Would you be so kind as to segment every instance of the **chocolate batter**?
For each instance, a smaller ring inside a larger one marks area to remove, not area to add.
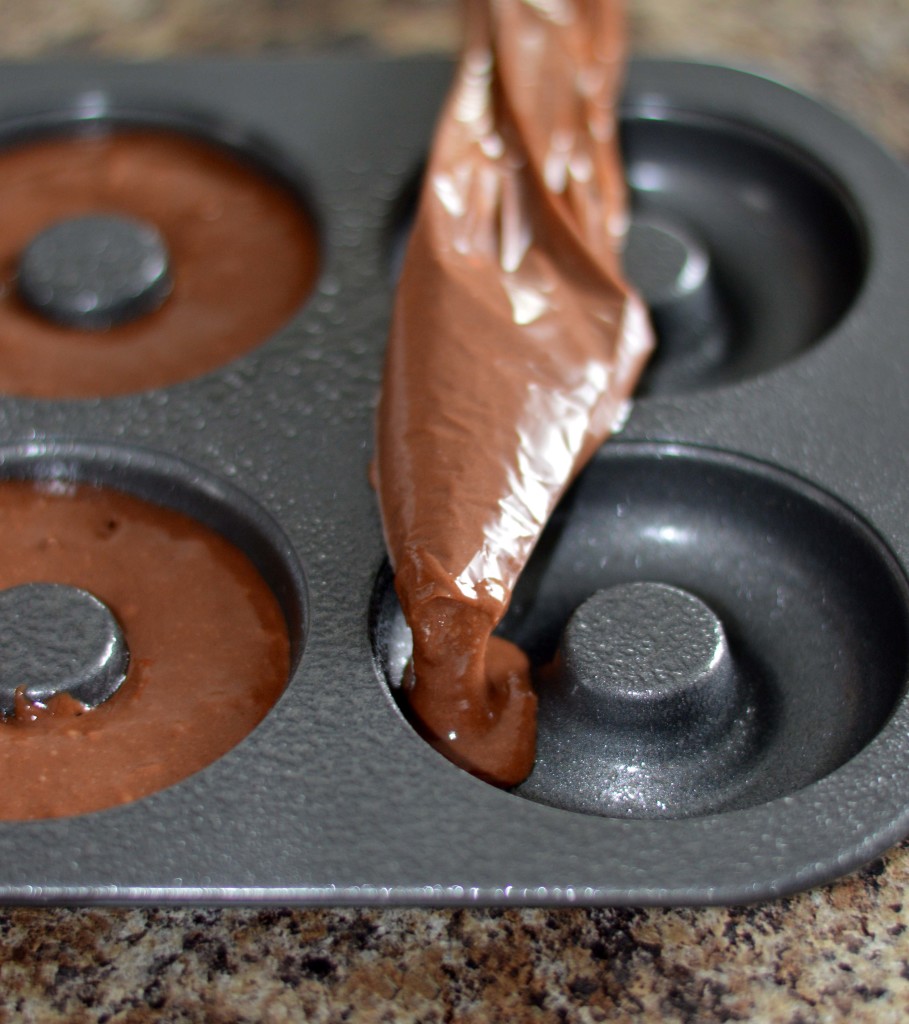
[[[621,416],[653,344],[644,308],[621,278],[619,254],[627,220],[615,114],[624,48],[622,10],[614,0],[496,1],[468,0],[466,45],[436,135],[396,301],[378,417],[375,477],[398,596],[414,637],[412,666],[404,685],[416,723],[429,740],[457,764],[500,786],[516,785],[532,770],[536,706],[526,658],[516,647],[491,634],[507,608],[513,587],[557,501]]]
[[[291,190],[217,146],[173,132],[118,130],[108,135],[59,137],[21,144],[0,152],[0,201],[4,210],[0,246],[0,392],[46,398],[108,396],[168,385],[211,371],[267,340],[298,309],[315,280],[318,256],[315,229]],[[17,294],[15,278],[21,252],[38,233],[61,219],[96,213],[129,215],[158,228],[170,253],[173,290],[161,308],[130,323],[104,330],[88,331],[56,325],[29,309]]]
[[[75,815],[131,801],[179,781],[224,755],[259,723],[285,688],[289,673],[289,639],[278,601],[244,554],[217,534],[182,514],[106,488],[0,482],[0,589],[33,582],[53,582],[82,587],[103,601],[121,623],[131,655],[127,680],[110,699],[88,711],[65,693],[51,699],[46,707],[18,699],[15,715],[0,723],[0,819],[15,820]]]

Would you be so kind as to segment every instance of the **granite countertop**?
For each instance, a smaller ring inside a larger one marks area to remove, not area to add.
[[[617,1021],[637,1014],[667,1021],[899,1021],[909,1015],[909,911],[903,909],[909,883],[909,842],[838,883],[782,900],[743,908],[510,910],[93,908],[0,910],[0,1021],[137,1022],[157,1020],[233,1022],[326,1021]],[[152,58],[176,54],[344,51],[349,54],[451,52],[457,43],[458,12],[451,0],[296,0],[77,0],[64,6],[45,0],[9,0],[0,7],[0,58],[84,56]],[[904,158],[909,159],[909,9],[903,0],[700,0],[630,0],[633,41],[638,52],[696,56],[764,69],[844,110]]]

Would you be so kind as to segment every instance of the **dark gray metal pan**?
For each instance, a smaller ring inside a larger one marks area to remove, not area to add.
[[[724,629],[735,691],[730,720],[750,722],[739,744],[691,726],[690,715],[650,708],[597,732],[578,727],[564,684],[545,694],[541,760],[517,793],[496,791],[444,761],[414,733],[396,704],[395,687],[407,640],[393,597],[367,468],[396,256],[405,237],[414,187],[451,69],[445,62],[315,61],[221,61],[144,65],[49,64],[0,67],[0,133],[12,141],[77,118],[145,123],[198,134],[241,151],[295,185],[320,226],[324,265],[314,293],[290,323],[249,355],[197,380],[120,398],[57,401],[0,398],[0,472],[9,477],[56,475],[112,485],[193,514],[246,549],[282,600],[296,644],[295,667],[284,694],[260,727],[221,760],[181,783],[132,804],[78,817],[0,825],[0,896],[8,902],[168,902],[626,904],[737,903],[792,892],[852,870],[909,833],[909,706],[906,701],[909,468],[906,458],[909,286],[909,178],[896,161],[836,113],[771,81],[715,66],[643,61],[632,66],[622,120],[638,222],[710,259],[701,288],[677,295],[659,273],[641,282],[658,306],[663,349],[622,433],[605,446],[560,508],[531,565],[504,628],[546,661],[578,606],[594,594],[634,583],[663,622],[666,584],[698,601]],[[692,656],[705,628],[682,615],[680,648]],[[645,238],[636,273],[646,278],[653,263]],[[652,657],[631,668],[643,678],[657,665]]]

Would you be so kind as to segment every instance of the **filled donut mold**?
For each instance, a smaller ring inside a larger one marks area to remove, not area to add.
[[[0,195],[8,212],[0,260],[4,280],[0,300],[0,390],[7,394],[56,399],[102,397],[163,387],[208,373],[264,343],[294,316],[310,293],[319,268],[318,233],[300,186],[252,132],[215,124],[210,116],[166,112],[144,103],[130,105],[114,96],[90,92],[47,112],[24,116],[0,126]]]

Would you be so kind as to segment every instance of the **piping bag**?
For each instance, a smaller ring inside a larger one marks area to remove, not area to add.
[[[615,0],[466,0],[465,45],[436,131],[396,297],[377,418],[377,442],[373,473],[398,596],[413,637],[413,655],[402,684],[411,718],[423,736],[450,760],[488,782],[507,788],[523,781],[534,765],[536,706],[528,660],[519,648],[493,633],[508,605],[515,584],[555,506],[576,475],[622,418],[654,342],[644,306],[622,278],[620,253],[628,221],[625,183],[618,148],[616,113],[625,50],[624,11]]]

